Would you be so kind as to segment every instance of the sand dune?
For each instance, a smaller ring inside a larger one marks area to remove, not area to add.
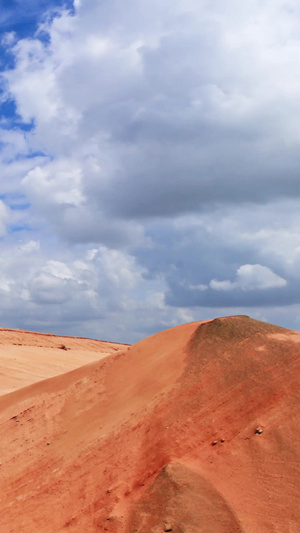
[[[126,347],[127,346],[114,343],[82,338],[60,337],[55,335],[0,328],[0,395],[4,394],[41,380],[61,374],[90,362],[98,360]]]
[[[244,317],[231,317],[200,323],[192,323],[165,331],[102,359],[0,396],[1,447],[0,452],[0,532],[32,533],[80,532],[150,533],[171,532],[182,533],[259,533],[295,533],[300,531],[299,487],[300,463],[300,413],[299,368],[300,334]]]

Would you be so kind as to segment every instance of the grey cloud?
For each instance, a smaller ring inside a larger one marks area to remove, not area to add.
[[[166,283],[165,300],[166,304],[176,307],[218,309],[249,307],[253,308],[290,305],[300,302],[299,289],[300,282],[299,269],[300,255],[297,251],[300,241],[297,229],[298,222],[284,230],[285,207],[277,207],[279,220],[269,218],[268,209],[260,208],[253,211],[250,206],[240,213],[220,210],[201,217],[175,223],[161,221],[155,225],[148,225],[148,234],[151,238],[151,245],[135,249],[136,258],[147,268],[147,275],[150,279],[163,277]],[[280,223],[282,234],[270,228]],[[297,209],[295,201],[290,207],[290,214],[292,219],[293,209]],[[255,216],[256,224],[248,225]]]
[[[149,223],[146,232],[151,244],[137,247],[134,252],[138,260],[147,270],[148,275],[157,276],[164,275],[169,282],[183,282],[190,285],[207,284],[214,278],[219,279],[229,279],[239,266],[251,262],[259,262],[259,248],[256,242],[241,243],[239,239],[234,240],[232,233],[229,229],[222,234],[219,228],[228,223],[220,211],[215,211],[204,218],[200,216],[186,220],[181,218],[181,223],[161,220],[154,223]]]
[[[72,208],[65,210],[61,213],[61,224],[57,229],[62,238],[71,243],[101,243],[112,248],[123,248],[139,242],[143,239],[143,230],[142,226],[130,221],[125,221],[121,219],[106,217],[100,212],[96,210],[92,210],[89,205],[80,209]],[[56,218],[53,223],[56,225],[58,221]]]
[[[192,1],[185,10],[180,2],[174,2],[172,18],[170,14],[171,4],[166,1],[152,10],[135,2],[128,11],[116,1],[95,6],[93,2],[83,2],[72,22],[72,31],[66,35],[69,44],[77,46],[76,35],[82,39],[82,48],[65,58],[52,42],[48,45],[50,54],[41,57],[48,71],[58,63],[61,67],[55,70],[55,81],[51,98],[57,93],[57,105],[69,126],[56,133],[60,118],[56,112],[53,120],[47,122],[47,142],[50,147],[57,137],[56,152],[73,153],[84,143],[79,163],[84,173],[82,188],[87,200],[91,219],[97,220],[99,211],[107,220],[107,243],[113,217],[133,218],[168,217],[210,209],[219,204],[264,203],[283,196],[292,197],[298,194],[299,151],[297,133],[291,126],[300,104],[296,97],[289,101],[278,71],[287,52],[282,46],[280,32],[272,34],[273,28],[265,21],[265,27],[258,28],[259,34],[258,42],[247,37],[242,47],[237,42],[243,39],[238,20],[248,28],[257,28],[252,7],[248,6],[250,18],[246,20],[241,10],[235,12],[236,23],[224,13],[220,4],[201,6]],[[36,139],[46,135],[41,109],[37,108]],[[78,234],[80,242],[96,239],[87,223]],[[90,174],[86,168],[86,155],[96,158],[100,170]],[[263,55],[258,64],[259,38],[263,49],[268,50],[269,39],[274,43],[273,56]],[[64,224],[73,241],[72,216],[66,215]],[[286,66],[297,86],[300,82],[291,63]],[[292,31],[293,23],[287,12],[283,10]],[[229,28],[233,33],[233,41],[227,37]],[[268,76],[270,72],[274,76],[273,86]],[[119,239],[114,237],[111,242],[123,239],[121,230]],[[115,22],[125,16],[121,26]],[[277,5],[277,15],[284,8]],[[297,54],[297,42],[292,51]]]
[[[222,111],[209,100],[215,87],[204,87],[205,96],[199,110],[193,105],[191,91],[198,88],[201,96],[201,87],[194,86],[192,78],[190,91],[182,87],[183,98],[178,100],[171,90],[160,91],[160,87],[150,85],[151,99],[146,95],[137,102],[143,109],[136,118],[130,120],[131,103],[124,115],[118,108],[108,110],[108,118],[103,121],[110,124],[112,154],[119,163],[119,169],[111,177],[110,187],[103,189],[101,182],[96,179],[96,184],[85,182],[86,192],[97,190],[100,206],[104,198],[105,204],[103,208],[114,215],[120,214],[127,218],[165,217],[207,209],[217,204],[236,204],[245,202],[262,203],[278,198],[298,195],[299,156],[298,145],[292,147],[282,139],[280,119],[275,106],[272,110],[262,108],[259,115],[256,110],[256,121],[247,115],[236,123],[234,116],[222,117]],[[178,72],[178,79],[172,79],[172,72],[165,68],[170,84],[180,89],[180,78],[189,78]],[[158,79],[161,75],[160,67],[156,64]]]

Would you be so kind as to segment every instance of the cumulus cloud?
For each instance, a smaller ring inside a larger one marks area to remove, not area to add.
[[[55,13],[44,15],[36,31],[21,37],[9,30],[1,44],[14,60],[2,74],[2,101],[14,102],[15,114],[0,123],[0,164],[3,205],[0,209],[0,231],[7,231],[1,266],[2,292],[12,297],[2,302],[2,318],[19,305],[22,325],[26,316],[34,325],[57,328],[66,323],[72,332],[78,327],[95,334],[98,320],[111,332],[114,320],[120,325],[119,335],[130,330],[133,338],[182,321],[249,307],[260,317],[264,306],[271,317],[281,316],[276,307],[299,304],[299,180],[300,49],[299,26],[300,10],[295,0],[245,3],[189,0],[132,2],[83,0],[75,2],[72,10],[57,3]],[[16,266],[21,257],[25,265],[21,276]]]
[[[287,281],[276,274],[269,268],[258,264],[253,265],[247,264],[239,267],[236,274],[236,281],[233,282],[229,280],[220,281],[213,279],[209,284],[212,289],[217,290],[228,291],[234,289],[240,289],[244,291],[250,290],[265,289],[283,287],[287,285]]]
[[[164,303],[164,283],[154,280],[150,282],[143,277],[145,269],[138,264],[133,256],[123,251],[110,249],[104,246],[77,251],[49,247],[44,243],[29,239],[13,247],[6,241],[0,261],[0,318],[2,326],[55,332],[60,334],[83,335],[123,342],[133,342],[160,329],[193,319],[194,314],[184,309],[174,309],[170,311]]]
[[[94,200],[94,211],[101,210],[108,216],[139,217],[167,216],[199,210],[216,203],[262,202],[282,195],[294,196],[298,177],[299,155],[297,147],[299,139],[295,118],[300,110],[298,96],[300,77],[296,67],[300,44],[295,32],[295,12],[287,9],[285,3],[277,1],[274,7],[247,4],[245,10],[238,9],[235,2],[229,3],[225,13],[219,1],[210,5],[191,2],[185,5],[179,0],[171,4],[166,0],[154,8],[147,3],[133,2],[126,10],[115,0],[99,4],[91,1],[82,2],[74,15],[64,11],[57,17],[43,24],[40,31],[49,35],[46,42],[37,38],[18,41],[12,49],[16,59],[16,67],[5,74],[9,94],[15,99],[18,111],[25,121],[35,120],[35,127],[31,142],[44,147],[58,159],[80,153],[77,163],[79,172],[84,175],[83,194],[90,200]],[[95,171],[88,169],[92,157]],[[290,83],[282,83],[284,72]]]
[[[57,206],[79,206],[85,201],[81,191],[81,182],[82,180],[81,169],[69,160],[59,160],[58,162],[52,161],[43,166],[37,166],[33,169],[29,171],[27,175],[22,180],[21,184],[29,199],[36,204],[37,208],[43,211],[52,209]]]

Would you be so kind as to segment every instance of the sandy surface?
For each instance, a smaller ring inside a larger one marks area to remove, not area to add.
[[[0,397],[1,446],[0,451],[0,532],[45,533],[70,532],[158,533],[170,531],[178,533],[298,533],[300,528],[299,487],[300,465],[300,379],[299,334],[244,317],[232,317],[201,323],[189,324],[160,333],[111,356]]]
[[[10,392],[44,379],[58,375],[79,367],[87,363],[101,359],[117,351],[124,349],[126,346],[114,343],[82,338],[62,337],[53,335],[0,328],[0,395]]]

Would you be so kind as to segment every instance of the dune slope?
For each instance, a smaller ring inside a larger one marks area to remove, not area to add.
[[[0,395],[2,395],[41,380],[61,374],[90,362],[98,360],[126,347],[117,343],[108,342],[84,338],[61,337],[55,335],[0,328]]]
[[[0,453],[0,532],[40,533],[108,531],[118,533],[159,533],[165,531],[180,533],[242,532],[249,533],[265,532],[296,533],[300,527],[298,496],[300,453],[300,391],[300,334],[244,317],[230,317],[206,322],[189,324],[165,331],[104,359],[0,397],[1,448]]]

